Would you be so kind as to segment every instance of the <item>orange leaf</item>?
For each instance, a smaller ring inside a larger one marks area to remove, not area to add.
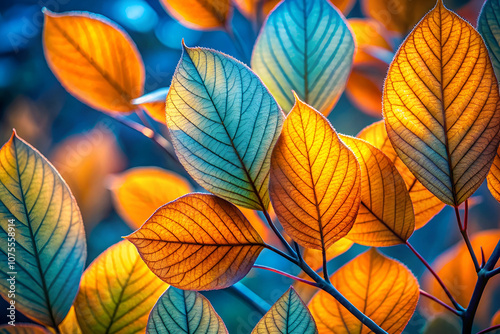
[[[184,25],[192,29],[198,29],[203,30],[210,29],[225,28],[231,13],[231,0],[161,0],[161,3],[169,14]]]
[[[326,252],[326,256],[327,262],[338,256],[344,253],[352,247],[353,241],[346,238],[342,238],[333,244]],[[309,264],[313,270],[319,270],[323,265],[323,261],[322,252],[314,249],[305,249],[303,253],[303,257],[305,262]]]
[[[331,276],[331,282],[352,304],[389,333],[394,334],[401,333],[415,311],[419,296],[419,288],[418,281],[404,265],[379,253],[376,249],[372,249],[360,255],[344,266]],[[319,332],[324,334],[329,333],[368,333],[372,332],[330,295],[323,291],[319,291],[310,302],[309,308],[316,321]]]
[[[262,239],[239,210],[232,204],[214,195],[195,193],[191,193],[165,205],[156,211],[141,228],[126,238],[136,246],[143,259],[151,270],[164,281],[180,289],[199,290],[221,289],[230,286],[245,276],[251,268],[264,246]]]
[[[262,16],[267,16],[281,0],[233,0],[234,3],[243,14],[249,18],[254,19],[257,15],[258,7],[260,2],[262,2]],[[330,0],[330,2],[346,15],[348,14],[354,5],[355,0]]]
[[[410,197],[403,179],[390,159],[378,149],[363,140],[343,135],[340,137],[354,153],[359,161],[361,169],[361,204],[357,218],[347,238],[359,244],[370,246],[388,246],[405,243],[414,231],[415,218]]]
[[[347,20],[353,32],[353,35],[357,45],[357,49],[353,61],[353,65],[357,65],[365,63],[377,63],[381,61],[374,57],[369,53],[370,47],[379,47],[391,52],[393,51],[390,41],[390,37],[388,33],[377,21],[369,19],[353,18]]]
[[[365,140],[379,149],[393,162],[405,182],[411,198],[415,215],[415,226],[417,229],[422,227],[444,207],[444,204],[421,184],[410,171],[397,155],[389,140],[386,130],[384,121],[379,121],[363,129],[358,135],[358,137]]]
[[[360,196],[360,174],[359,165],[354,155],[342,142],[326,118],[320,113],[300,100],[295,95],[296,102],[285,121],[282,132],[272,153],[270,177],[270,196],[276,213],[287,234],[303,247],[324,250],[328,249],[333,243],[346,235],[352,227],[359,208]]]
[[[248,220],[262,238],[266,243],[272,243],[273,241],[277,241],[275,235],[271,233],[266,221],[264,221],[258,211],[257,211],[239,206],[237,206],[238,208]],[[268,209],[268,212],[271,218],[275,217],[274,211],[271,204]]]
[[[134,43],[126,33],[114,23],[103,17],[95,14],[80,12],[58,14],[45,10],[45,21],[43,35],[44,48],[46,60],[54,74],[65,88],[78,99],[95,109],[106,112],[131,112],[137,108],[130,101],[142,95],[144,82],[144,65],[140,55]]]
[[[180,197],[190,192],[192,189],[190,185],[185,179],[174,173],[155,167],[142,167],[131,169],[115,177],[112,182],[111,187],[114,205],[120,216],[128,223],[131,228],[136,229],[140,227],[159,207]]]
[[[133,100],[132,99],[132,103],[141,107],[154,119],[162,124],[166,124],[166,115],[165,111],[166,105],[166,99],[169,89],[170,88],[161,88]]]
[[[493,317],[491,321],[491,326],[500,325],[500,310],[496,312]]]
[[[368,66],[355,66],[352,70],[346,86],[346,93],[352,103],[363,112],[373,117],[381,118],[382,114],[382,100],[383,82],[386,74],[387,66],[378,64],[373,64]]]
[[[390,67],[384,89],[383,109],[388,135],[398,155],[420,182],[445,204],[457,206],[466,200],[484,181],[497,150],[500,137],[500,110],[498,87],[486,46],[478,32],[466,22],[454,13],[450,11],[439,1],[435,8],[421,20],[405,41],[399,50]]]

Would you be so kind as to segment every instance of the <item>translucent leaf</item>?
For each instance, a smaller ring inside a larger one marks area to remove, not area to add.
[[[500,0],[488,0],[485,1],[479,16],[477,28],[484,40],[490,54],[490,56],[497,78],[500,78]]]
[[[169,14],[184,25],[190,28],[202,30],[219,28],[223,29],[228,23],[231,12],[231,0],[161,0],[162,4]]]
[[[164,88],[159,89],[132,100],[132,103],[141,107],[154,119],[162,124],[166,123],[165,122],[165,113],[166,97],[168,93],[169,89],[168,87]]]

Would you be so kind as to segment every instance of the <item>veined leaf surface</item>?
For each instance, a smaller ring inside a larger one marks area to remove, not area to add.
[[[151,270],[164,281],[180,289],[199,290],[221,289],[230,286],[245,276],[251,268],[264,246],[262,239],[239,210],[232,204],[216,196],[208,194],[191,193],[165,205],[156,211],[139,230],[127,237],[137,248],[143,259]]]
[[[45,56],[50,68],[61,83],[72,95],[93,108],[107,112],[133,112],[137,107],[130,101],[142,95],[145,75],[144,66],[142,59],[135,45],[128,35],[114,23],[103,17],[95,14],[82,12],[73,12],[58,14],[45,10],[45,19],[43,37]]]
[[[227,334],[228,332],[222,320],[213,308],[208,299],[198,292],[181,290],[171,286],[160,298],[155,305],[149,316],[147,330],[147,334],[174,333],[199,334]]]
[[[78,322],[75,311],[74,307],[73,305],[67,315],[59,326],[59,328],[62,334],[82,334],[79,323]]]
[[[60,324],[70,309],[77,292],[85,262],[86,250],[84,227],[77,204],[68,187],[53,166],[35,149],[14,133],[11,138],[0,150],[0,217],[1,221],[0,238],[0,249],[6,259],[0,263],[0,294],[6,298],[9,292],[9,285],[10,272],[16,272],[15,285],[16,289],[15,304],[17,310],[45,325],[55,327]],[[6,257],[15,248],[15,267],[10,267]],[[9,237],[15,237],[15,245],[13,245]]]
[[[487,176],[488,186],[488,188],[495,199],[500,202],[500,152],[496,151],[498,152],[497,153],[494,159],[493,163]],[[500,147],[499,150],[500,151]]]
[[[266,209],[269,203],[268,184],[271,151],[281,131],[284,117],[275,100],[260,80],[248,67],[234,59],[221,53],[201,48],[189,48],[185,47],[182,58],[174,75],[166,103],[167,122],[174,147],[181,162],[190,175],[203,187],[215,194],[238,205],[257,210]]]
[[[168,93],[169,89],[168,87],[164,88],[159,89],[132,100],[132,103],[141,107],[154,119],[162,124],[166,123],[165,122],[165,113],[166,97]]]
[[[251,62],[252,68],[262,79],[283,109],[287,112],[293,107],[294,101],[293,91],[305,102],[326,115],[331,111],[343,90],[349,74],[355,48],[353,37],[342,14],[326,0],[285,0],[277,6],[267,19],[255,44]]]
[[[296,96],[296,104],[285,120],[282,132],[274,149],[271,160],[270,193],[274,209],[287,234],[303,247],[317,249],[326,251],[333,243],[346,235],[354,223],[359,208],[361,176],[359,165],[355,156],[340,139],[326,118],[320,113],[301,101]]]
[[[182,177],[172,172],[156,167],[137,167],[116,176],[112,181],[111,188],[115,208],[121,217],[134,229],[138,229],[159,207],[180,197],[190,192],[192,189],[189,183]]]
[[[253,330],[251,334],[285,333],[290,334],[314,334],[318,333],[314,320],[307,307],[293,288],[291,286],[288,291],[278,299],[278,300],[264,316],[259,322]]]
[[[168,286],[151,272],[141,259],[135,247],[130,242],[123,240],[109,248],[103,253],[88,267],[84,273],[78,294],[74,305],[75,311],[81,330],[84,334],[113,333],[142,333],[146,327],[148,315],[159,297]]]
[[[371,125],[362,130],[358,135],[358,137],[365,140],[379,149],[392,161],[405,182],[412,201],[415,217],[415,228],[421,228],[444,207],[444,204],[420,183],[401,160],[395,151],[388,137],[384,121],[382,120]]]
[[[161,0],[162,4],[169,14],[184,25],[190,28],[202,30],[219,28],[223,29],[226,25],[231,13],[231,0]]]
[[[51,332],[45,328],[41,326],[32,324],[28,324],[16,323],[15,326],[9,325],[4,325],[0,326],[0,334],[51,334]]]
[[[484,40],[490,54],[490,56],[497,79],[500,78],[500,0],[488,0],[485,1],[478,20],[477,28]]]
[[[467,199],[483,182],[489,170],[499,144],[500,115],[498,86],[485,44],[476,30],[454,13],[445,8],[440,0],[436,7],[424,17],[403,43],[391,65],[385,82],[383,107],[388,135],[398,155],[420,182],[445,204],[457,206]]]
[[[355,153],[361,168],[361,203],[357,218],[347,238],[359,244],[370,246],[388,246],[405,243],[414,231],[415,219],[411,199],[403,179],[390,159],[377,148],[363,140],[356,138],[341,135],[341,139]]]
[[[377,249],[373,248],[360,255],[344,266],[331,276],[331,282],[352,304],[389,333],[394,334],[401,333],[415,311],[419,297],[419,288],[418,281],[404,265],[379,253]],[[309,303],[309,307],[318,327],[319,332],[324,334],[331,333],[341,334],[360,333],[368,333],[372,332],[330,295],[323,291],[319,291]]]

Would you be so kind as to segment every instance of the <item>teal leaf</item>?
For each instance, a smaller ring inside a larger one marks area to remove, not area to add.
[[[199,293],[194,291],[181,290],[174,287],[169,287],[159,299],[153,308],[149,316],[146,333],[150,334],[163,333],[210,334],[227,334],[228,332],[222,320],[213,308],[208,299]]]
[[[482,36],[488,49],[497,79],[500,78],[500,0],[487,0],[484,4],[478,19],[478,31]]]
[[[60,324],[70,309],[77,292],[86,257],[86,246],[83,222],[77,204],[68,187],[54,167],[35,149],[14,133],[11,138],[0,150],[0,251],[2,255],[0,262],[0,293],[7,301],[14,300],[17,310],[47,326],[55,327]],[[8,297],[11,290],[8,280],[15,275],[15,297]],[[8,262],[9,254],[15,254],[15,261]]]
[[[284,116],[277,103],[260,80],[248,67],[236,60],[219,52],[201,48],[192,48],[184,47],[184,52],[172,80],[166,103],[167,123],[173,144],[180,161],[193,179],[209,191],[235,204],[260,211],[269,205],[268,183],[271,153],[282,128]]]
[[[253,69],[261,78],[283,109],[287,112],[293,107],[294,101],[292,91],[296,92],[300,99],[326,115],[330,112],[340,96],[343,90],[351,68],[355,46],[353,36],[343,15],[326,0],[285,0],[275,8],[269,16],[261,31],[254,48],[251,64]]]

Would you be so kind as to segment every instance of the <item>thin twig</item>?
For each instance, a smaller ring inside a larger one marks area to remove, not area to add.
[[[264,247],[285,258],[289,261],[296,265],[300,266],[300,263],[294,258],[287,254],[275,247],[269,244],[265,244]]]
[[[228,288],[228,291],[236,295],[245,301],[253,307],[262,314],[264,315],[271,307],[266,301],[256,294],[242,283],[238,282]]]
[[[458,225],[463,238],[465,242],[469,252],[475,268],[476,272],[479,272],[480,268],[479,263],[475,254],[467,233],[468,208],[467,201],[466,199],[465,212],[465,217],[463,225],[462,223],[458,206],[454,207]]]
[[[482,334],[490,332],[497,329],[500,329],[500,325],[496,325],[492,326],[483,330],[480,331],[476,334]]]
[[[323,263],[323,274],[324,278],[327,283],[330,283],[330,277],[329,279],[327,264],[328,264],[326,250],[324,246],[323,247],[322,251]]]
[[[430,299],[439,304],[451,312],[460,317],[461,317],[461,313],[445,303],[436,297],[422,290],[420,290],[420,294]]]
[[[263,206],[263,212],[268,224],[271,228],[280,241],[286,249],[290,256],[295,260],[297,259],[297,255],[290,245],[285,239],[282,234],[278,231],[269,214],[267,210]],[[298,264],[296,261],[293,263]]]
[[[497,268],[488,272],[487,274],[488,278],[490,278],[498,274],[500,274],[500,267]]]
[[[253,268],[267,270],[281,275],[292,279],[315,287],[318,287],[317,283],[298,277],[279,270],[274,268],[269,267],[260,265],[253,265]]]

